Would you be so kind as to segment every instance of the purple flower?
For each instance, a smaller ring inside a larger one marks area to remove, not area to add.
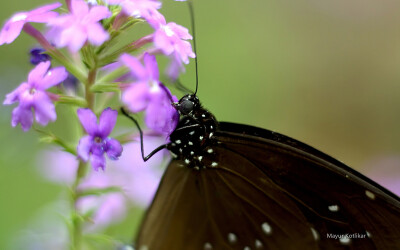
[[[160,8],[161,8],[161,3],[157,1],[151,0],[107,0],[108,4],[117,5],[118,5],[122,6],[123,10],[127,15],[136,17],[137,18],[143,18],[150,23],[151,22],[155,23],[160,20],[161,20],[162,15],[156,10]]]
[[[28,81],[23,83],[11,93],[7,94],[3,104],[9,105],[19,101],[19,106],[15,107],[12,113],[12,126],[14,127],[19,123],[21,123],[21,128],[25,131],[29,130],[33,122],[33,115],[31,110],[34,109],[37,122],[42,125],[46,125],[50,121],[55,121],[57,116],[56,115],[55,108],[48,94],[45,90],[60,83],[65,80],[68,74],[64,67],[58,67],[51,70],[48,70],[50,66],[50,61],[39,63],[29,74]]]
[[[62,5],[59,3],[55,3],[43,6],[28,12],[20,12],[13,15],[5,24],[3,28],[0,33],[0,45],[6,43],[8,44],[14,41],[19,35],[25,23],[32,22],[41,23],[45,23],[59,14],[50,10],[58,8]]]
[[[117,111],[107,107],[102,113],[97,124],[97,118],[93,112],[89,109],[84,109],[82,108],[77,110],[78,116],[81,123],[88,135],[80,139],[77,149],[78,156],[85,162],[89,160],[89,156],[91,153],[91,165],[96,171],[100,168],[104,170],[105,166],[105,162],[104,153],[106,153],[110,159],[115,160],[122,154],[122,146],[118,141],[112,138],[108,137],[115,125],[118,113]]]
[[[58,47],[68,46],[71,52],[77,52],[82,48],[86,41],[88,41],[92,44],[98,46],[102,44],[109,39],[109,35],[103,28],[99,21],[111,16],[111,13],[106,6],[94,6],[90,8],[86,2],[82,0],[71,0],[71,14],[62,15],[51,20],[49,24],[52,28],[48,35]]]
[[[191,44],[187,40],[193,39],[191,38],[193,37],[189,34],[188,29],[173,22],[167,23],[163,17],[160,22],[156,23],[150,23],[155,30],[156,30],[153,36],[154,46],[162,51],[166,55],[170,56],[171,62],[168,71],[168,75],[175,80],[180,72],[184,71],[183,63],[188,65],[189,61],[189,57],[194,58],[195,56]]]
[[[174,130],[178,122],[179,116],[175,108],[171,105],[171,101],[177,101],[176,97],[172,97],[168,89],[161,85],[159,81],[159,76],[158,67],[155,56],[145,53],[143,60],[144,60],[144,67],[139,61],[139,60],[129,55],[125,54],[121,56],[121,61],[128,67],[129,67],[135,79],[132,85],[123,93],[122,100],[132,112],[138,112],[146,110],[145,121],[148,127],[160,133],[168,135]]]

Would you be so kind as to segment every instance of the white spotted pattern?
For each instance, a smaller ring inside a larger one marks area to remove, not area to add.
[[[256,239],[255,242],[255,246],[257,249],[261,249],[263,246],[262,242],[260,240]]]
[[[371,234],[367,231],[366,230],[366,234],[368,238],[371,238]]]
[[[200,135],[199,140],[203,140],[203,138],[205,137],[201,136]]]
[[[204,245],[204,250],[209,250],[213,249],[212,245],[210,244],[212,243],[206,242]]]
[[[211,148],[206,151],[211,154],[212,152],[213,154],[213,148],[212,150]]]
[[[206,118],[205,114],[202,114],[203,119],[205,116]]]
[[[313,236],[315,240],[319,240],[319,235],[317,231],[312,227],[311,226],[311,231]]]
[[[216,162],[212,162],[211,166],[214,167],[215,167],[219,164]]]
[[[237,236],[233,233],[229,233],[228,235],[228,239],[229,243],[231,243],[232,244],[237,242]]]
[[[189,145],[193,145],[193,142],[189,141],[188,143]]]
[[[185,159],[185,163],[188,164],[190,163],[190,160],[189,159]]]
[[[194,131],[189,132],[190,135],[192,135],[196,132]]]
[[[339,206],[337,205],[330,205],[332,206],[328,206],[328,208],[331,212],[335,212],[339,211]]]
[[[245,245],[244,250],[250,250],[252,249],[248,246],[246,246]]]
[[[198,159],[200,162],[202,160],[203,156],[199,156]]]
[[[351,240],[351,239],[347,237],[343,237],[339,239],[339,242],[344,245],[346,245],[350,244]]]
[[[270,225],[266,222],[264,222],[261,226],[264,233],[268,235],[270,235],[272,233],[272,229]]]
[[[181,142],[181,140],[176,140],[175,142],[176,144],[180,144]]]
[[[214,133],[210,133],[209,136],[209,138],[212,138],[213,134]]]
[[[375,194],[368,190],[367,191],[366,189],[365,194],[369,199],[374,200],[375,200],[376,197]]]

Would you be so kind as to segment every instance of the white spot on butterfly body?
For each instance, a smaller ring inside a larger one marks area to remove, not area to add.
[[[268,235],[270,235],[272,233],[272,229],[270,225],[266,222],[264,222],[261,226],[264,233]]]
[[[244,250],[251,250],[251,248],[247,246],[246,247],[245,245]]]
[[[179,148],[179,152],[182,153],[183,152],[182,148]]]
[[[194,155],[194,152],[192,151],[189,153],[192,155]]]
[[[375,194],[368,190],[367,191],[366,189],[365,194],[369,199],[374,200],[375,200],[376,197]]]
[[[211,166],[214,167],[215,167],[219,164],[216,162],[212,162]]]
[[[211,154],[212,152],[213,154],[213,148],[212,150],[211,148],[206,151]]]
[[[213,127],[214,126],[210,125],[210,129],[213,129]]]
[[[335,212],[339,211],[339,206],[337,205],[330,205],[332,206],[328,206],[328,208],[331,212]]]
[[[199,140],[203,140],[203,138],[205,137],[201,136],[200,135]]]
[[[366,234],[368,238],[371,238],[371,234],[367,231],[366,230]]]
[[[214,133],[210,133],[209,136],[209,138],[212,138],[213,134]]]
[[[212,245],[210,244],[212,243],[206,242],[204,245],[204,250],[209,250],[213,249]]]
[[[205,117],[207,116],[204,114],[202,114],[203,119]]]
[[[170,152],[173,158],[177,158],[177,155],[172,152]]]
[[[196,132],[194,131],[189,132],[190,135],[192,135]]]
[[[256,239],[255,242],[255,246],[257,249],[261,249],[263,246],[262,242],[260,240]]]
[[[339,241],[341,244],[346,245],[350,244],[351,240],[351,239],[346,236],[345,236],[341,238],[340,237]]]
[[[229,243],[231,243],[232,244],[237,242],[237,236],[233,233],[229,233],[228,235],[228,239]]]
[[[193,142],[189,141],[188,143],[189,145],[193,145]]]
[[[203,156],[199,156],[198,159],[200,162],[203,158]]]
[[[175,143],[177,144],[181,144],[181,140],[176,140]]]
[[[197,166],[195,166],[194,168],[195,170],[199,170],[201,169]]]
[[[190,162],[190,160],[188,159],[186,159],[184,160],[186,164],[189,164]]]
[[[313,228],[311,226],[311,231],[313,236],[315,240],[319,240],[319,235],[317,231]]]

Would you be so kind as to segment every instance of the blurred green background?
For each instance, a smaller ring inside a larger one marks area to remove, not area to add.
[[[370,0],[334,1],[301,0],[291,1],[265,0],[195,0],[195,6],[200,79],[199,95],[204,105],[214,113],[219,120],[249,124],[277,131],[311,145],[364,173],[369,171],[370,163],[387,158],[396,159],[400,158],[400,2],[390,0],[374,1]],[[19,128],[11,128],[10,123],[12,107],[0,106],[0,249],[6,249],[10,239],[24,228],[35,213],[46,204],[58,197],[62,188],[45,181],[35,168],[37,153],[46,146],[37,142],[38,136],[32,131],[25,133]],[[13,44],[0,47],[0,94],[2,98],[24,80],[31,67],[28,62],[27,53],[35,42],[23,33]],[[185,4],[168,0],[161,11],[168,20],[190,27],[189,15]],[[17,11],[32,9],[40,4],[49,3],[45,0],[15,0],[1,6],[0,19],[4,21]],[[195,77],[192,64],[181,79],[186,86],[193,89]],[[53,128],[60,130],[69,117],[62,117],[62,111]],[[393,161],[398,167],[391,175],[400,175],[400,161]]]

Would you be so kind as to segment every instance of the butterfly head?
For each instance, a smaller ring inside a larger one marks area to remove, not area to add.
[[[200,103],[200,102],[197,96],[193,94],[187,94],[180,99],[179,102],[175,103],[174,102],[174,107],[178,110],[181,115],[188,115],[201,106]]]

